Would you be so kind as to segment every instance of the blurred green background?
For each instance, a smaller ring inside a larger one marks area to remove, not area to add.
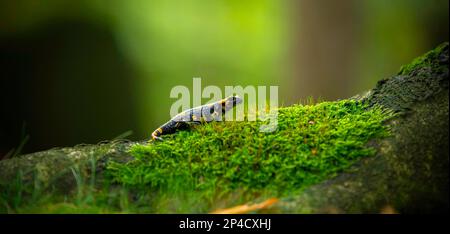
[[[138,140],[148,138],[151,131],[169,118],[170,105],[175,101],[168,96],[171,88],[177,85],[192,87],[192,77],[203,77],[202,86],[215,85],[221,87],[228,85],[279,85],[279,104],[289,105],[311,96],[328,100],[342,99],[372,88],[379,79],[395,74],[401,65],[448,39],[449,0],[344,0],[306,0],[302,1],[288,0],[220,0],[216,1],[198,0],[111,0],[107,1],[85,0],[74,1],[54,0],[22,0],[0,2],[0,67],[1,107],[0,158],[29,137],[22,152],[31,152],[58,146],[69,146],[81,143],[96,143],[102,140],[111,139],[129,130],[134,131],[129,139]]]

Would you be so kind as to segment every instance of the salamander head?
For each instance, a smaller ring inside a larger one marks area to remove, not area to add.
[[[237,105],[243,102],[243,99],[240,97],[236,95],[237,96],[230,96],[226,98],[223,100],[223,104],[224,104],[227,110],[232,108]]]

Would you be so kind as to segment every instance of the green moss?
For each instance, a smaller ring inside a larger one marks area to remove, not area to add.
[[[273,196],[281,196],[319,182],[347,168],[358,159],[374,154],[374,150],[366,145],[372,139],[388,136],[388,128],[382,124],[392,114],[379,108],[368,109],[358,101],[345,100],[336,102],[325,102],[315,105],[296,105],[279,109],[278,130],[272,133],[259,133],[259,127],[263,122],[218,122],[202,125],[187,131],[180,131],[175,134],[165,136],[165,141],[132,146],[130,153],[136,158],[128,163],[109,163],[107,172],[112,181],[134,188],[145,188],[155,192],[159,197],[177,193],[177,200],[183,195],[200,203],[218,196],[225,196],[239,191],[241,197],[246,194],[252,196],[263,193]]]
[[[439,57],[442,53],[443,50],[448,49],[449,44],[446,42],[440,45],[434,49],[419,57],[413,60],[410,64],[402,66],[398,74],[401,75],[406,75],[410,73],[411,71],[419,69],[422,67],[432,66],[431,67],[438,65],[435,61],[439,61]],[[436,71],[436,68],[432,69]],[[444,66],[447,67],[447,65]]]

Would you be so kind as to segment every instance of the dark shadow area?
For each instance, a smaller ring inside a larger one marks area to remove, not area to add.
[[[136,130],[134,99],[132,89],[134,79],[132,67],[126,60],[117,47],[111,32],[96,25],[79,22],[61,22],[45,25],[33,31],[0,39],[0,66],[1,108],[0,151],[1,157],[20,144],[24,136],[28,134],[30,138],[24,149],[23,153],[47,149],[52,147],[69,146],[81,143],[96,143],[102,140],[111,139],[128,130]]]

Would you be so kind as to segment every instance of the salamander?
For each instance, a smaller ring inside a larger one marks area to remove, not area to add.
[[[175,131],[180,129],[184,129],[194,124],[206,123],[214,121],[221,121],[224,114],[235,106],[239,104],[244,100],[238,96],[231,96],[213,103],[207,104],[183,111],[175,116],[167,122],[158,128],[151,134],[152,140],[162,140],[161,135],[174,133]]]

